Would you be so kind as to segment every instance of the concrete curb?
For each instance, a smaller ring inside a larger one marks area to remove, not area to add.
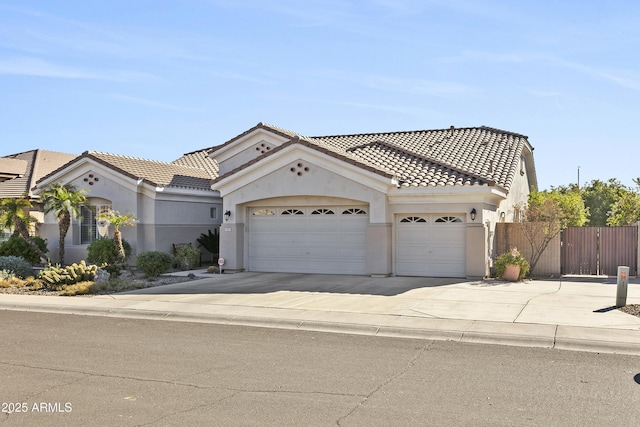
[[[457,319],[436,319],[387,316],[387,324],[358,322],[368,317],[359,318],[357,314],[342,317],[351,317],[352,322],[343,321],[336,322],[295,318],[271,317],[257,317],[210,313],[190,313],[170,311],[135,309],[78,304],[32,303],[0,301],[0,310],[39,312],[59,314],[98,316],[137,319],[173,321],[284,329],[372,336],[434,340],[558,349],[563,350],[640,355],[640,330],[619,330],[558,325],[497,322]]]

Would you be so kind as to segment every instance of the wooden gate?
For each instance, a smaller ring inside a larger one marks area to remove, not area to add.
[[[637,275],[638,226],[627,226],[623,227],[570,227],[562,232],[562,274],[605,275],[613,276],[617,275],[617,266],[630,266],[630,275]]]

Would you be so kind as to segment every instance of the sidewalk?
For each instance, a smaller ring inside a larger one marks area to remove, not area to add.
[[[579,278],[520,282],[482,281],[402,277],[374,278],[363,276],[312,275],[275,273],[242,273],[226,275],[211,275],[198,270],[196,280],[178,284],[154,287],[118,294],[84,297],[33,296],[0,294],[0,310],[13,310],[226,324],[384,336],[512,345],[640,355],[640,318],[615,310],[616,290],[615,278]],[[628,288],[627,304],[640,304],[640,282],[633,278]]]

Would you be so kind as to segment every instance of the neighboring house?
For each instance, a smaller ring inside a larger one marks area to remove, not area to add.
[[[96,219],[100,213],[112,208],[122,213],[132,213],[140,222],[134,227],[125,227],[121,230],[124,239],[131,243],[133,256],[131,262],[135,263],[135,255],[143,251],[152,250],[171,252],[172,244],[190,243],[197,248],[197,238],[208,230],[219,226],[222,220],[222,203],[218,192],[211,190],[211,182],[216,176],[217,164],[203,152],[188,153],[172,163],[163,162],[92,151],[87,151],[76,159],[39,180],[34,190],[36,195],[53,182],[69,183],[87,192],[88,204],[81,208],[81,218],[72,220],[72,226],[65,240],[65,261],[72,262],[87,258],[87,245],[95,239],[114,235],[108,223]],[[58,221],[51,215],[46,215],[44,224],[40,226],[40,235],[48,239],[50,254],[54,263],[58,254]]]
[[[519,204],[526,203],[530,189],[537,186],[532,149],[526,136],[487,127],[312,137],[307,137],[273,126],[261,123],[221,145],[206,150],[219,167],[219,176],[212,185],[222,196],[225,220],[221,228],[220,254],[225,260],[224,269],[229,270],[342,274],[460,277],[482,277],[490,274],[493,238],[496,222],[513,220]]]
[[[4,156],[0,158],[0,198],[27,198],[34,206],[31,214],[41,222],[43,218],[39,204],[38,197],[33,194],[32,189],[38,180],[48,174],[77,157],[77,155],[50,151],[38,149],[28,151]]]

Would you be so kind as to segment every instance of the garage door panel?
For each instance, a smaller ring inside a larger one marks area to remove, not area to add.
[[[466,227],[464,223],[458,222],[438,222],[436,216],[407,215],[403,218],[410,218],[412,222],[404,222],[400,217],[396,223],[396,274],[411,276],[459,277],[464,277],[466,273]],[[447,219],[459,218],[454,215],[442,215]]]
[[[277,213],[268,217],[250,215],[249,234],[249,271],[296,272],[350,274],[367,274],[366,259],[366,233],[369,217],[361,214],[356,215],[340,214],[344,210],[337,208],[281,208],[272,210]],[[261,212],[266,209],[254,208],[251,212]],[[282,214],[286,212],[303,212],[300,214]]]

